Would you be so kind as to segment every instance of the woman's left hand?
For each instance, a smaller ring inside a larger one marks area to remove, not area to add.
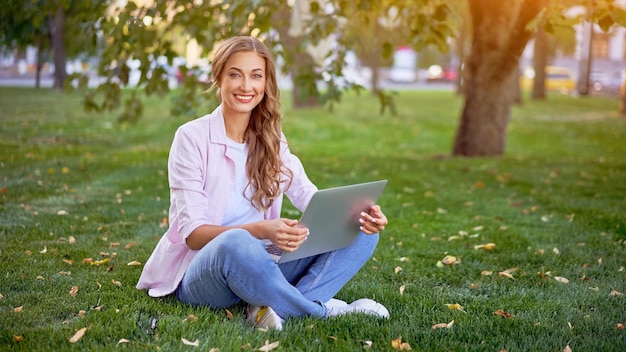
[[[381,232],[385,227],[389,223],[386,217],[382,211],[379,205],[374,205],[369,208],[369,213],[362,212],[359,221],[361,223],[360,230],[366,234],[373,234]]]

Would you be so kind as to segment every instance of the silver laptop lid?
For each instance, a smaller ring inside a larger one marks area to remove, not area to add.
[[[353,243],[360,231],[359,217],[361,212],[367,212],[370,206],[376,204],[386,185],[388,180],[380,180],[371,182],[350,185],[320,190],[315,193],[300,219],[299,226],[307,227],[310,232],[307,240],[295,252],[284,252],[278,261],[280,263],[286,262],[335,250],[346,247]]]

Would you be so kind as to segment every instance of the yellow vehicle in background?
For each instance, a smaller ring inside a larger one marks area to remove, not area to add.
[[[576,83],[572,72],[569,68],[556,66],[546,66],[545,70],[546,72],[545,86],[547,91],[557,91],[563,94],[571,94],[575,92],[576,87]],[[528,90],[532,89],[535,72],[531,67],[525,70],[520,78],[520,85],[522,89]]]

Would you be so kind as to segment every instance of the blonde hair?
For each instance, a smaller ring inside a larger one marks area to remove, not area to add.
[[[233,54],[243,52],[254,52],[264,59],[266,67],[265,72],[266,81],[264,97],[258,105],[252,110],[249,123],[245,135],[245,139],[248,143],[249,148],[246,171],[249,182],[246,188],[251,187],[253,192],[250,201],[255,208],[265,211],[270,208],[274,201],[281,193],[282,176],[286,176],[287,185],[285,189],[289,187],[294,173],[284,165],[280,157],[281,137],[280,92],[277,85],[275,64],[270,50],[259,40],[253,37],[245,36],[237,36],[228,39],[222,43],[215,52],[212,64],[212,85],[210,90],[217,88],[218,100],[220,96],[219,85],[228,60]]]

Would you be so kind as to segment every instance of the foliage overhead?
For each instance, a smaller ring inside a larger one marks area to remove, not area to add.
[[[132,60],[138,60],[140,73],[138,87],[147,94],[164,94],[169,91],[168,80],[177,57],[184,56],[186,43],[194,40],[202,49],[201,57],[206,59],[217,42],[235,35],[252,35],[263,39],[284,63],[283,71],[293,64],[293,53],[310,50],[311,45],[318,45],[329,38],[333,41],[332,50],[322,54],[330,64],[325,67],[320,62],[315,75],[294,76],[294,82],[308,84],[323,80],[326,87],[324,101],[337,102],[345,88],[360,88],[341,78],[346,50],[369,44],[367,38],[346,34],[347,19],[360,18],[364,27],[379,21],[390,29],[406,33],[405,42],[418,49],[432,43],[442,50],[447,50],[447,38],[453,35],[451,23],[451,9],[447,0],[391,1],[357,1],[337,0],[327,1],[323,6],[317,1],[296,2],[298,9],[288,0],[257,1],[251,0],[189,2],[182,0],[156,0],[150,7],[140,6],[131,1],[124,7],[113,9],[101,22],[102,35],[105,41],[100,57],[98,73],[107,80],[94,90],[88,90],[85,97],[85,108],[92,110],[114,110],[122,105],[120,88],[128,84]],[[203,68],[191,64],[180,68],[184,79],[180,94],[173,104],[172,113],[197,116],[197,107],[211,97],[200,93],[209,86],[197,79]],[[291,24],[290,29],[299,28],[297,35],[301,40],[296,48],[283,47],[274,14],[282,10],[289,10],[300,22]],[[142,110],[139,95],[132,95],[126,103],[121,119],[131,121],[140,117]],[[389,58],[396,44],[389,39],[381,43],[381,53]],[[388,100],[381,97],[382,103]]]

